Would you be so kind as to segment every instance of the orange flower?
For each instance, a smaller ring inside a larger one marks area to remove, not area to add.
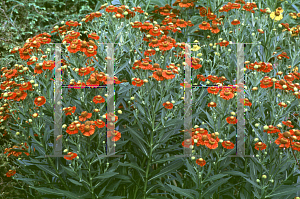
[[[10,177],[16,174],[16,170],[9,170],[6,174],[7,177]]]
[[[108,131],[107,133],[107,137],[111,137],[112,141],[118,141],[121,137],[121,133],[119,131],[113,130],[115,131]]]
[[[269,129],[265,130],[262,131],[265,132],[270,133],[268,134],[280,132],[280,130],[276,127],[272,126],[274,125],[269,125]]]
[[[88,57],[91,57],[96,55],[97,54],[97,50],[92,49],[94,48],[89,48],[89,49],[85,51],[85,55]]]
[[[64,156],[64,157],[66,160],[71,160],[77,157],[77,154],[76,153],[70,152],[67,155],[69,156]],[[69,157],[70,156],[70,157]]]
[[[214,102],[210,102],[208,105],[208,107],[216,107],[217,104]]]
[[[219,30],[217,24],[215,24],[213,23],[211,28],[210,29],[211,32],[215,34],[219,33],[220,32],[220,28]]]
[[[83,111],[81,114],[81,116],[79,116],[79,120],[81,121],[85,121],[90,118],[92,117],[92,113],[88,113],[87,111]]]
[[[239,121],[233,116],[228,117],[226,119],[227,123],[231,124],[235,124]]]
[[[222,144],[223,147],[227,149],[233,149],[234,148],[234,144],[230,141],[223,141]]]
[[[283,134],[279,133],[277,134],[279,135],[278,139],[275,140],[275,142],[278,146],[279,145],[280,148],[290,148],[290,141],[289,139],[284,137]]]
[[[167,101],[168,102],[163,103],[163,106],[167,109],[172,109],[173,108],[173,104],[171,102]]]
[[[36,106],[41,106],[45,104],[46,100],[47,99],[43,96],[38,96],[40,97],[35,98],[34,102]]]
[[[79,128],[79,129],[82,133],[84,136],[89,136],[93,135],[95,131],[95,127],[92,125],[86,124],[82,124]]]
[[[211,149],[216,149],[218,146],[218,141],[213,138],[209,138],[208,140],[204,141],[206,147],[210,148]]]
[[[290,120],[286,121],[282,121],[283,124],[291,128],[293,128],[294,127],[291,122]]]
[[[184,28],[189,24],[185,21],[184,20],[184,19],[177,19],[176,21],[176,25],[179,27]]]
[[[261,29],[257,29],[258,32],[262,34],[265,32]]]
[[[210,27],[210,24],[205,21],[203,21],[199,26],[199,28],[203,30],[207,30],[210,29],[211,25]]]
[[[147,21],[145,22],[143,23],[145,24],[140,25],[141,30],[148,30],[153,29],[153,25],[148,21]]]
[[[141,62],[139,65],[140,68],[144,70],[148,70],[152,68],[152,65],[148,62],[150,61],[144,60],[146,61]]]
[[[40,63],[36,63],[36,68],[35,66],[34,73],[35,73],[39,74],[43,72],[42,68],[43,67],[38,64]]]
[[[208,12],[207,9],[205,7],[201,7],[200,6],[199,11],[200,16],[204,17],[209,13],[211,12],[211,8],[209,6],[208,8]]]
[[[218,45],[227,47],[229,44],[229,42],[224,40],[221,42],[216,44]]]
[[[114,113],[109,113],[108,116],[106,112],[105,116],[106,114],[106,118],[109,122],[114,121],[112,122],[117,122],[118,120],[118,116],[114,115]]]
[[[165,51],[170,50],[173,46],[174,45],[170,42],[168,41],[164,41],[160,43],[159,48],[160,50]]]
[[[95,125],[99,128],[103,128],[105,126],[105,122],[101,121],[103,120],[97,119],[95,123]]]
[[[182,2],[179,2],[179,6],[182,7],[188,8],[189,7],[193,7],[194,5],[194,3],[192,2],[188,3],[188,0],[182,0]]]
[[[171,70],[163,70],[162,75],[165,79],[171,79],[175,78],[175,76]]]
[[[236,25],[240,24],[240,21],[238,19],[234,19],[231,23],[232,25]]]
[[[272,82],[271,78],[270,78],[267,76],[266,76],[259,82],[261,82],[260,87],[263,88],[269,88],[273,86],[273,82]]]
[[[292,148],[294,150],[296,150],[300,152],[300,142],[294,142]]]
[[[201,158],[200,158],[196,160],[196,163],[202,167],[206,164],[206,161]]]
[[[216,17],[216,15],[215,14],[211,12],[212,13],[207,14],[208,19],[210,20],[214,20]]]
[[[245,106],[251,106],[252,104],[249,100],[248,98],[243,99],[242,97],[240,100],[240,104],[241,103]]]
[[[55,66],[55,62],[50,60],[51,61],[44,61],[43,64],[43,69],[46,70],[44,69],[53,70]]]
[[[138,78],[134,78],[134,80],[132,82],[133,85],[139,87],[141,87],[144,83],[144,81]]]
[[[14,94],[15,92],[15,95],[14,100],[18,101],[23,100],[27,97],[27,93],[23,91],[18,90],[20,89],[15,89]]]
[[[261,142],[257,142],[255,145],[255,149],[258,150],[262,150],[266,149],[266,144],[265,144]]]
[[[22,60],[26,60],[29,59],[31,54],[32,54],[32,50],[30,49],[26,49],[22,48],[20,49],[19,50],[20,57]]]
[[[153,71],[152,77],[156,79],[158,81],[163,81],[165,79],[162,75],[162,69],[161,69],[159,70],[158,70],[154,72]]]
[[[113,6],[114,5],[110,5],[104,10],[107,12],[117,12],[117,7]]]
[[[76,109],[76,107],[74,106],[72,107],[63,108],[63,112],[64,111],[66,116],[69,115],[71,115],[71,113],[74,113]]]
[[[75,53],[79,51],[80,51],[81,46],[73,43],[71,43],[69,47],[68,45],[68,48],[67,48],[70,53]]]
[[[144,54],[146,56],[151,56],[156,54],[156,51],[153,49],[149,49],[145,51]]]
[[[216,95],[218,94],[219,90],[221,90],[221,88],[217,87],[210,87],[208,88],[207,89],[208,93]]]
[[[161,34],[160,29],[156,29],[158,28],[154,29],[152,29],[154,28],[150,29],[149,34],[153,36],[160,36]]]
[[[97,104],[100,103],[104,103],[105,101],[105,100],[102,96],[98,95],[94,97],[92,101]]]
[[[99,81],[94,77],[91,76],[87,81],[86,84],[90,86],[91,87],[95,87],[99,86],[100,82],[101,81]]]
[[[77,134],[78,133],[78,129],[76,125],[74,124],[70,124],[67,129],[66,132],[71,135],[73,134]]]
[[[194,145],[194,140],[192,139],[187,139],[183,141],[182,144],[183,147],[188,148],[192,145]]]
[[[78,22],[76,20],[75,23],[72,19],[71,21],[67,21],[66,24],[66,25],[76,27],[78,26]]]
[[[95,33],[92,33],[88,35],[88,38],[95,39],[95,40],[99,40],[100,37]]]
[[[22,84],[21,85],[19,88],[20,91],[31,90],[32,92],[32,84],[30,82],[26,82]]]

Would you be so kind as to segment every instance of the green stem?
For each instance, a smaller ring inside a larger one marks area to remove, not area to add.
[[[52,167],[55,169],[56,173],[58,176],[60,180],[63,184],[63,186],[67,189],[65,190],[70,191],[68,186],[67,186],[65,182],[57,170],[51,158],[49,156],[48,159],[50,162]]]
[[[150,151],[147,167],[146,172],[146,176],[144,184],[144,189],[143,191],[144,195],[144,199],[146,199],[146,192],[148,181],[148,179],[149,175],[148,177],[149,169],[152,159],[152,154],[153,150],[152,152],[153,140],[153,130],[151,133],[151,138],[150,143],[151,143],[150,147]]]
[[[138,186],[141,178],[140,179],[139,177],[138,182],[136,186],[135,192],[134,193],[134,197],[132,198],[136,199],[136,195],[139,188]],[[146,160],[146,156],[144,156],[144,158],[141,168],[144,168],[144,164]]]

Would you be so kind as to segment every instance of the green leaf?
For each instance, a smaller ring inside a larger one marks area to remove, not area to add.
[[[262,189],[261,188],[258,184],[251,180],[245,177],[242,177],[245,179],[249,182],[254,186],[258,188],[258,189]]]
[[[47,166],[46,165],[42,165],[36,164],[37,167],[51,175],[57,178],[58,178],[58,175],[54,172],[56,171],[54,171]]]
[[[70,178],[67,178],[69,181],[76,185],[83,186],[82,183],[79,182]]]
[[[187,197],[193,199],[195,198],[191,193],[192,190],[190,189],[184,189],[171,185],[167,185],[170,187],[179,194]],[[198,197],[199,196],[195,197],[198,198]]]
[[[299,191],[299,187],[294,187],[291,185],[283,185],[278,189],[273,193],[274,194],[268,195],[267,194],[266,198],[279,198],[279,196],[286,196],[291,194],[292,193],[297,193],[295,192]]]
[[[227,174],[217,174],[213,176],[208,178],[208,180],[204,180],[203,182],[205,182],[217,180],[224,177],[225,176],[229,175]]]
[[[108,172],[101,174],[94,178],[95,179],[106,179],[114,176],[118,174],[117,172]]]
[[[40,187],[28,186],[31,188],[36,190],[41,193],[52,194],[50,195],[61,196],[66,196],[70,198],[71,199],[79,199],[79,198],[76,194],[71,192],[58,189],[57,188],[53,189],[48,188],[44,187],[38,188]]]
[[[175,156],[171,156],[171,157],[160,159],[156,161],[153,162],[153,164],[160,163],[164,163],[170,161],[172,161],[177,159],[179,158]]]
[[[144,136],[141,137],[141,135],[139,135],[139,133],[135,131],[135,130],[128,126],[127,129],[128,127],[129,131],[134,135],[131,136],[138,138],[141,142],[142,140],[145,144],[149,145],[145,140]]]
[[[226,174],[239,176],[243,177],[247,177],[247,175],[239,171],[225,171],[222,173]]]
[[[182,160],[181,159],[177,159],[179,160],[174,161],[171,163],[167,165],[161,169],[160,169],[159,173],[158,173],[151,177],[148,181],[150,181],[157,178],[162,177],[175,171],[180,168],[183,164]]]
[[[135,103],[135,105],[137,105],[138,110],[143,114],[141,115],[145,116],[145,112],[143,107],[138,103]]]
[[[140,171],[144,174],[146,172],[141,168],[135,163],[134,162],[130,163],[125,163],[119,162],[119,165],[122,166],[126,166],[134,168]]]
[[[79,180],[79,178],[76,172],[74,171],[70,168],[64,167],[66,166],[61,165],[61,166],[66,173],[75,178],[78,180]]]
[[[204,192],[202,196],[204,196],[209,193],[211,195],[214,191],[218,189],[219,185],[220,187],[221,185],[226,183],[231,177],[223,179],[222,179],[216,182],[213,182],[213,184],[207,188]]]
[[[150,5],[157,5],[161,7],[165,7],[163,6],[167,3],[161,0],[151,0]]]

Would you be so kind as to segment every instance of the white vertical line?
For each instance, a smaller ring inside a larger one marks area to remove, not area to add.
[[[244,141],[245,134],[245,130],[244,111],[244,106],[240,101],[240,100],[245,98],[244,89],[244,43],[238,43],[237,46],[237,79],[236,83],[241,91],[237,93],[237,121],[238,119],[237,126],[237,145],[236,143],[237,151],[237,156],[241,156],[244,157],[245,155],[245,139]]]
[[[112,43],[108,43],[107,54],[108,59],[107,60],[107,74],[108,72],[107,81],[107,112],[108,116],[111,115],[115,116],[114,97],[114,44]],[[112,137],[108,138],[107,136],[107,155],[114,155],[115,151],[114,141],[111,140]],[[110,132],[111,130],[111,134],[114,133],[115,129],[108,129],[107,127],[107,134],[109,130]],[[111,121],[112,121],[114,128],[115,126],[115,120],[114,122],[115,117],[113,117]],[[109,122],[108,119],[107,122]]]
[[[62,91],[61,90],[61,83],[62,85],[61,76],[61,44],[55,44],[55,72],[54,101],[54,107],[55,111],[54,116],[54,156],[61,156],[62,154],[62,139],[56,139],[57,137],[62,135],[62,123],[61,96]]]
[[[185,110],[184,115],[184,139],[185,143],[188,139],[191,143],[192,141],[192,137],[191,139],[192,131],[192,117],[191,119],[192,111],[192,105],[191,107],[192,102],[192,98],[191,79],[191,47],[190,45],[186,43],[185,46],[185,61],[186,63],[184,67],[185,68],[185,72],[184,91]],[[192,154],[192,149],[184,147],[184,155],[187,156],[191,156]]]

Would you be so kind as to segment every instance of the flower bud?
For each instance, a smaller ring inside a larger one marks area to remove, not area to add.
[[[266,179],[268,177],[266,175],[262,175],[262,178]]]
[[[268,130],[269,128],[269,126],[264,126],[264,128],[263,126],[264,130]]]
[[[122,111],[120,110],[117,111],[119,112],[117,113],[122,114]]]

